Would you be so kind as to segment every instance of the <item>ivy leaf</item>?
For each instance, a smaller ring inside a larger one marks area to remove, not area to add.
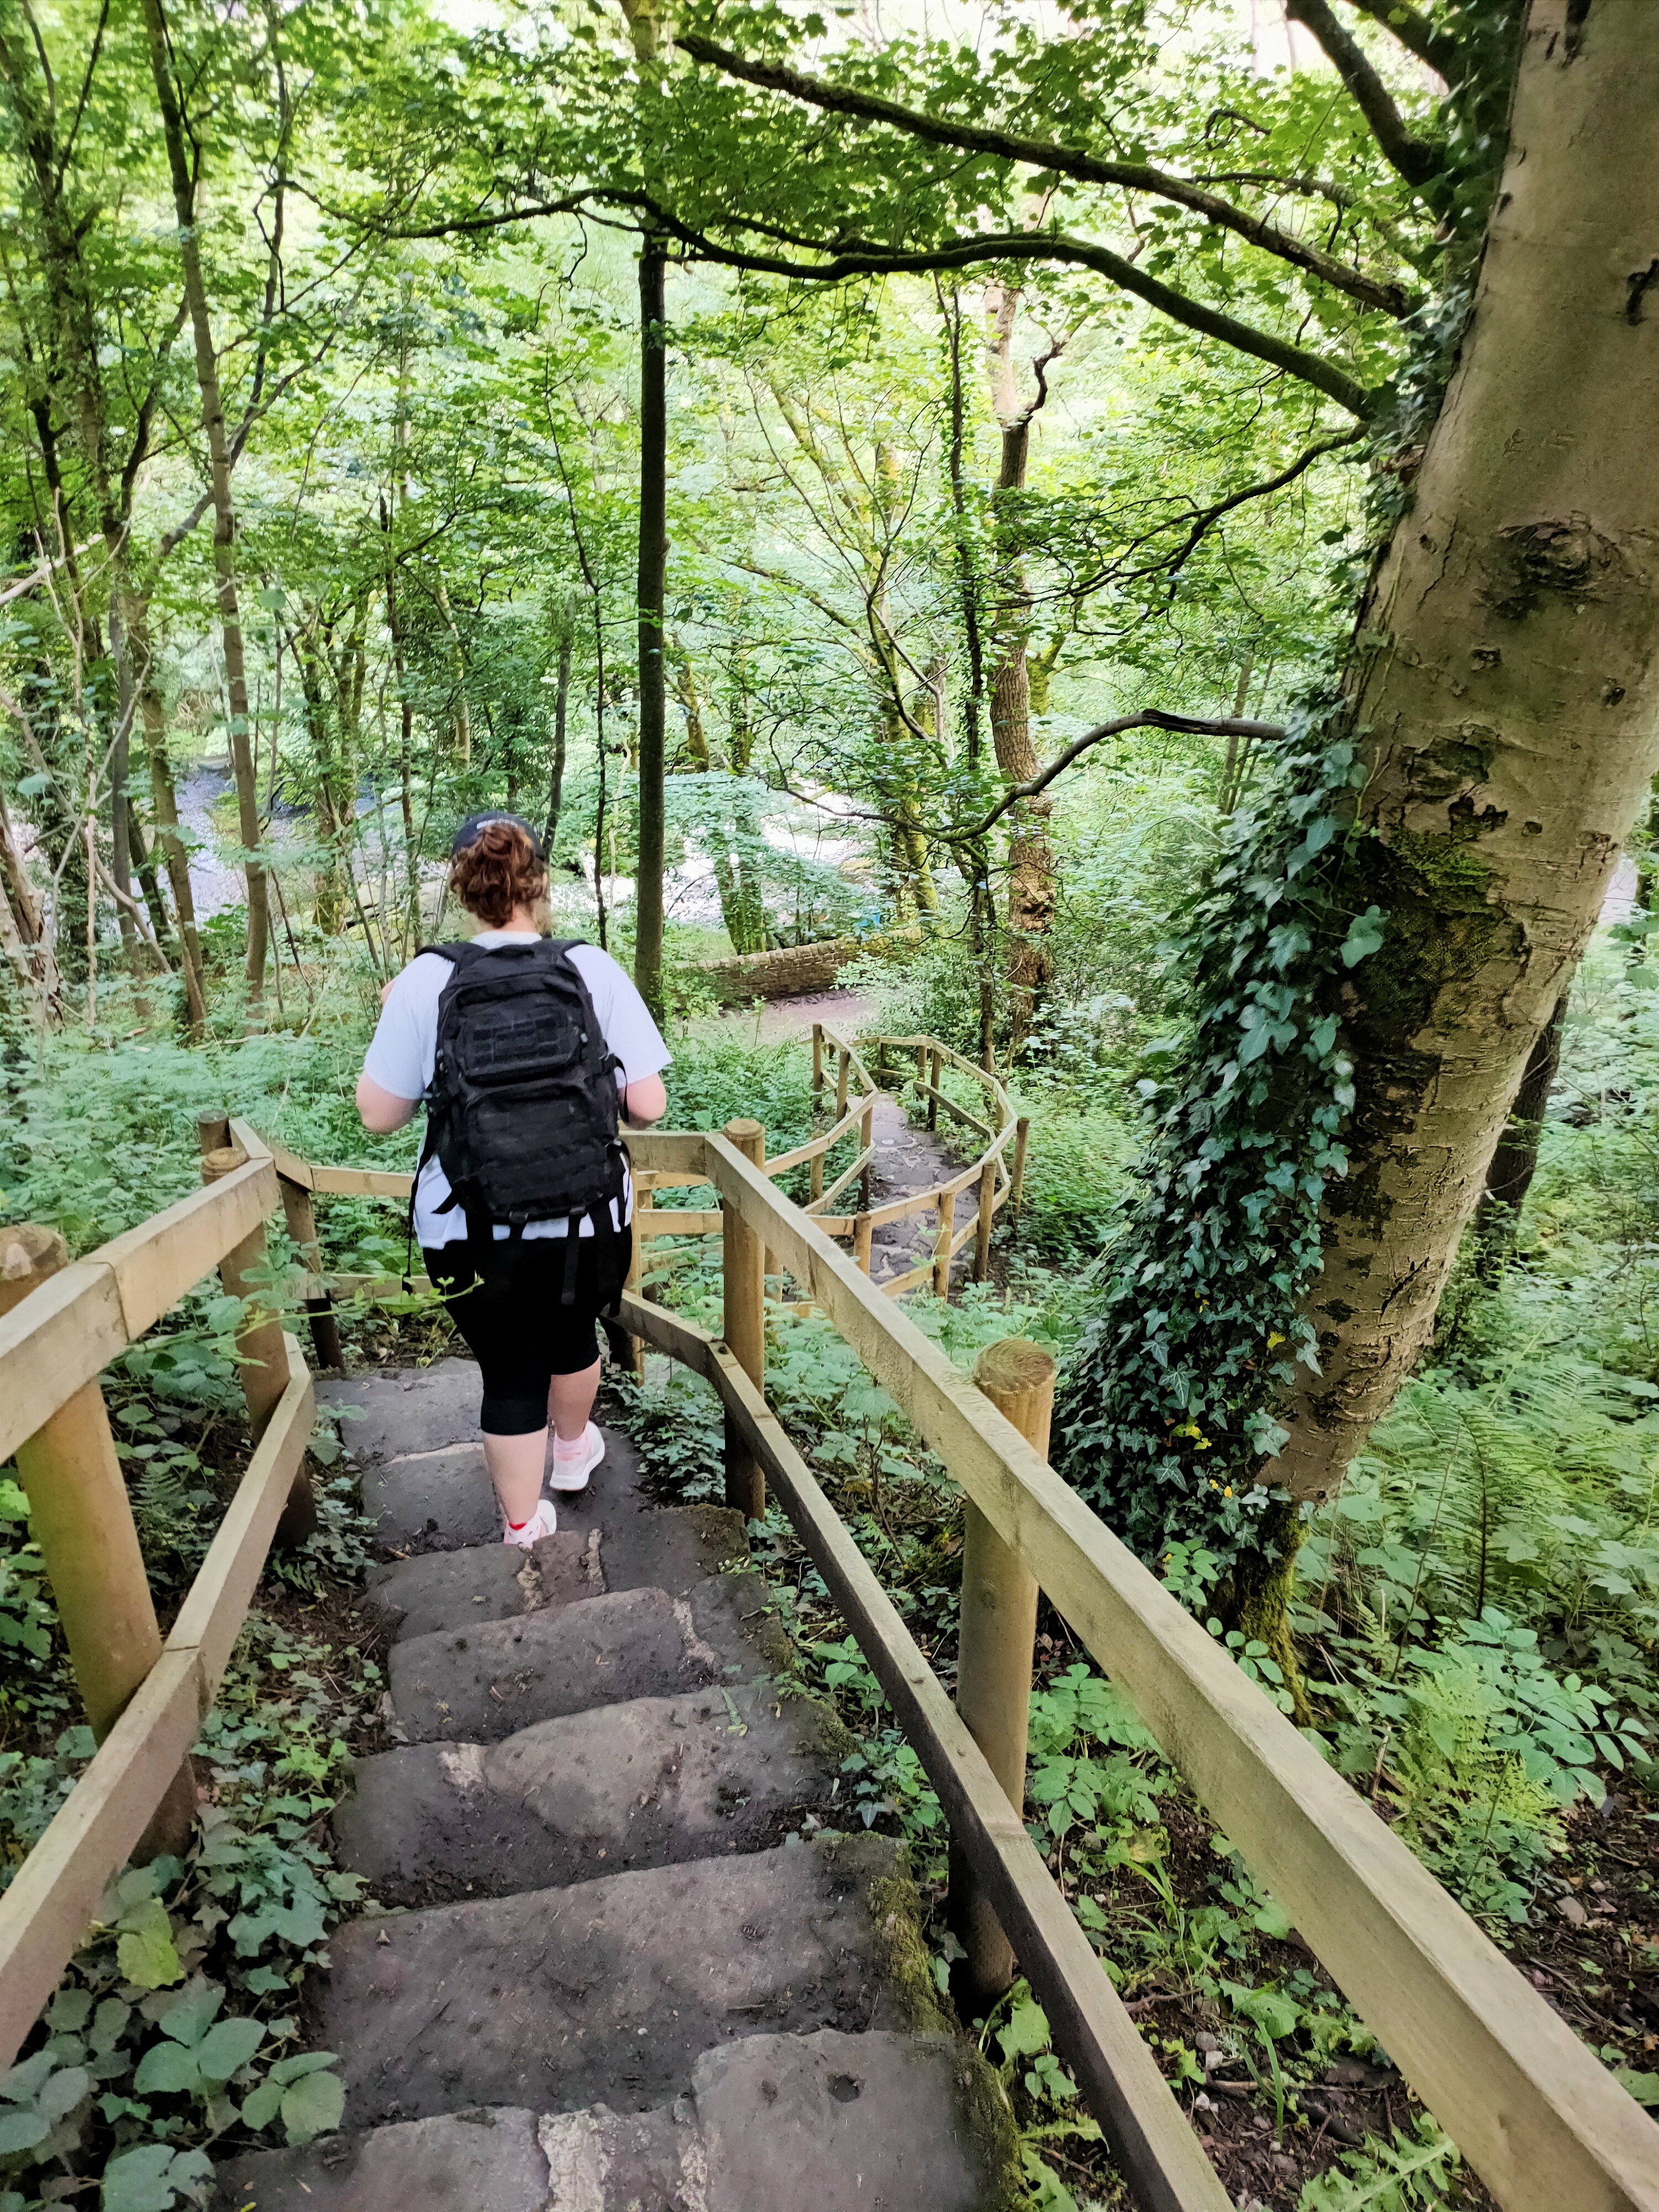
[[[343,2084],[338,2074],[316,2069],[300,2077],[283,2091],[280,2109],[287,2141],[291,2145],[302,2144],[338,2128],[343,2110]]]
[[[1340,950],[1340,956],[1345,966],[1351,969],[1376,951],[1382,943],[1386,933],[1388,917],[1382,908],[1373,904],[1352,921]]]
[[[1650,2108],[1659,2106],[1659,2074],[1650,2071],[1642,2072],[1626,2069],[1617,2069],[1614,2076],[1638,2103]]]

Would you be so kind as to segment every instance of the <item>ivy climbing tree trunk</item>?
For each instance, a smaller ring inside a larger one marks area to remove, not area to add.
[[[659,239],[647,236],[639,263],[641,403],[640,513],[637,575],[639,693],[638,871],[635,899],[635,983],[654,1014],[662,1012],[665,832],[665,675],[664,659],[666,567],[666,433],[665,259]]]
[[[229,736],[247,898],[246,983],[250,1000],[256,1006],[262,999],[270,933],[267,883],[264,860],[235,562],[236,521],[231,485],[231,459],[196,218],[197,175],[179,94],[161,0],[144,0],[143,12],[169,163],[188,315],[191,328],[203,422],[208,444],[214,515],[214,559],[230,725]]]
[[[1440,1294],[1528,1060],[1594,928],[1622,842],[1645,807],[1659,757],[1659,173],[1652,147],[1659,62],[1650,0],[1534,0],[1523,32],[1507,161],[1461,356],[1403,514],[1359,614],[1347,701],[1367,775],[1341,892],[1351,913],[1375,902],[1388,917],[1382,949],[1356,969],[1337,1004],[1356,1070],[1347,1175],[1327,1186],[1323,1267],[1308,1299],[1322,1371],[1303,1370],[1282,1412],[1290,1436],[1268,1472],[1300,1499],[1328,1496],[1425,1345]]]

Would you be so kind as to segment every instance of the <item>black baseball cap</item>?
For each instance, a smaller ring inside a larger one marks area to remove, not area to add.
[[[452,857],[459,856],[474,844],[485,828],[498,823],[510,824],[524,831],[529,840],[534,859],[539,862],[544,858],[540,840],[536,831],[529,823],[515,814],[500,811],[489,811],[469,815],[455,831],[451,848]]]

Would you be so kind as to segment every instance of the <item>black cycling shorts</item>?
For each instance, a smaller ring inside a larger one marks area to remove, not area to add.
[[[595,1324],[598,1315],[613,1305],[630,1262],[631,1231],[578,1238],[579,1250],[570,1304],[563,1304],[568,1239],[562,1237],[491,1241],[479,1266],[477,1246],[470,1241],[422,1249],[429,1279],[443,1293],[458,1330],[478,1362],[483,1386],[479,1424],[486,1433],[501,1436],[526,1435],[547,1426],[549,1387],[553,1376],[582,1372],[599,1357]]]

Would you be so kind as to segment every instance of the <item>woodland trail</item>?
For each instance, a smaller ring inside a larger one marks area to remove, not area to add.
[[[932,1130],[914,1125],[898,1100],[884,1092],[875,1105],[872,1129],[878,1155],[870,1203],[873,1207],[932,1188],[962,1168],[962,1158],[951,1154]],[[808,1041],[814,1023],[825,1022],[844,1038],[855,1038],[860,1025],[876,1019],[874,1002],[854,992],[837,991],[772,1001],[756,1012],[732,1012],[715,1018],[720,1029],[758,1036],[761,1042]],[[931,1255],[938,1225],[933,1215],[921,1215],[877,1228],[872,1238],[872,1279],[878,1284],[909,1271]],[[972,1248],[965,1248],[952,1262],[952,1285],[969,1279],[973,1259]]]
[[[508,2212],[986,2212],[1014,2201],[1006,2122],[988,2069],[939,2011],[901,1846],[866,1833],[835,1835],[847,1735],[830,1710],[785,1687],[793,1651],[750,1563],[741,1516],[720,1507],[659,1505],[645,1491],[633,1447],[616,1431],[586,1492],[558,1500],[560,1529],[526,1555],[502,1547],[476,1426],[480,1382],[471,1362],[451,1358],[427,1370],[323,1385],[319,1397],[357,1413],[346,1435],[391,1560],[374,1593],[390,1619],[390,1749],[362,1761],[336,1820],[337,1855],[386,1909],[340,1927],[309,2008],[313,2040],[339,2055],[348,2088],[343,2133],[308,2147],[227,2160],[219,2203],[245,2212],[404,2212],[423,2204]]]

